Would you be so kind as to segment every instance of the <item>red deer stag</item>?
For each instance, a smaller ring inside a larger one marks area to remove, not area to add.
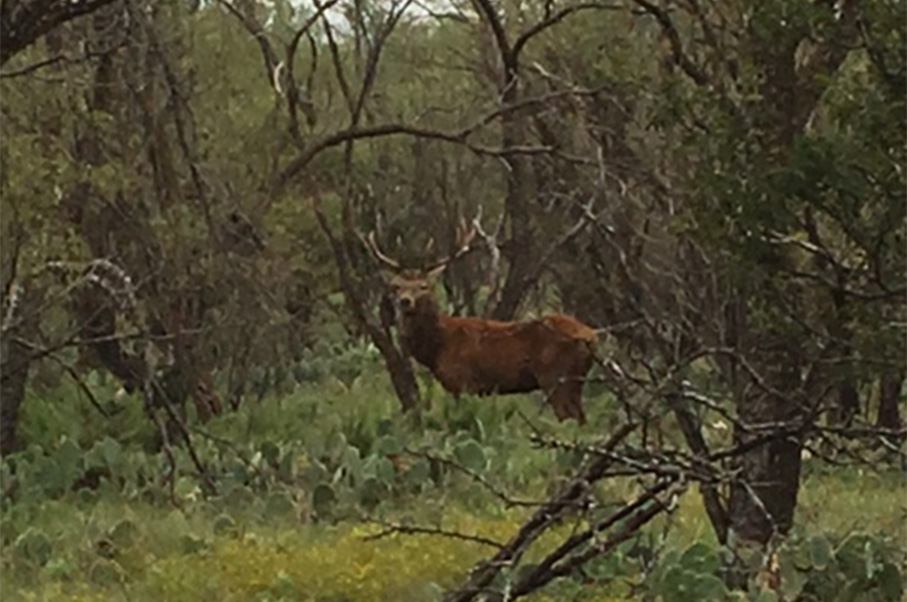
[[[447,391],[458,397],[463,391],[480,395],[522,393],[541,389],[547,396],[559,421],[575,418],[582,425],[586,420],[581,398],[584,378],[594,362],[593,350],[597,337],[596,331],[568,315],[552,315],[533,320],[508,322],[444,315],[432,293],[435,282],[450,262],[468,252],[475,230],[463,223],[458,230],[457,252],[421,269],[406,269],[379,250],[373,232],[363,241],[375,257],[392,271],[385,279],[394,293],[402,339],[414,358],[429,369]]]

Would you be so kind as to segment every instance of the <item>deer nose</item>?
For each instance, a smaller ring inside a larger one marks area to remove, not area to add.
[[[413,299],[406,297],[402,297],[399,301],[401,309],[406,310],[410,310],[413,306]]]

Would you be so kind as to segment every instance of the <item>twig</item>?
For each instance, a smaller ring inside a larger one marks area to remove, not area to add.
[[[485,488],[496,497],[500,499],[507,507],[536,507],[545,506],[551,502],[543,502],[517,499],[513,498],[492,483],[486,478],[452,459],[436,455],[426,451],[404,448],[404,452],[409,455],[422,458],[448,466],[464,474],[477,483]]]
[[[439,528],[414,526],[392,523],[378,519],[370,518],[366,521],[386,527],[381,532],[365,536],[361,539],[365,541],[374,541],[395,534],[422,535],[442,536],[443,537],[476,543],[501,549],[505,546],[500,542],[481,536],[468,534]]]
[[[16,70],[0,72],[0,79],[4,79],[20,77],[27,75],[44,68],[50,66],[60,63],[67,64],[76,64],[105,56],[121,48],[125,47],[126,39],[114,46],[97,52],[87,51],[80,57],[75,57],[65,54],[60,54]]]

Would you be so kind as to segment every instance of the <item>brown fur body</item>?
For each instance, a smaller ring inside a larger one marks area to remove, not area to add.
[[[540,389],[546,393],[559,420],[574,418],[581,424],[586,421],[581,398],[584,378],[594,362],[593,348],[598,336],[594,330],[569,316],[555,315],[527,321],[505,322],[466,317],[447,316],[442,313],[430,293],[412,294],[413,285],[408,286],[395,285],[400,299],[409,299],[403,310],[401,327],[403,337],[413,357],[420,363],[428,367],[446,390],[457,396],[464,392],[482,395],[521,393]],[[408,280],[412,284],[423,285],[416,280]]]

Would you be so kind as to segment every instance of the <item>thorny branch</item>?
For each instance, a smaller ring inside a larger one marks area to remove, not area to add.
[[[367,521],[381,526],[385,528],[378,533],[367,535],[362,538],[366,541],[372,541],[397,534],[438,536],[472,542],[487,546],[494,547],[499,549],[503,549],[503,544],[494,540],[482,536],[465,534],[457,531],[448,530],[436,527],[425,527],[395,523],[373,518]]]

